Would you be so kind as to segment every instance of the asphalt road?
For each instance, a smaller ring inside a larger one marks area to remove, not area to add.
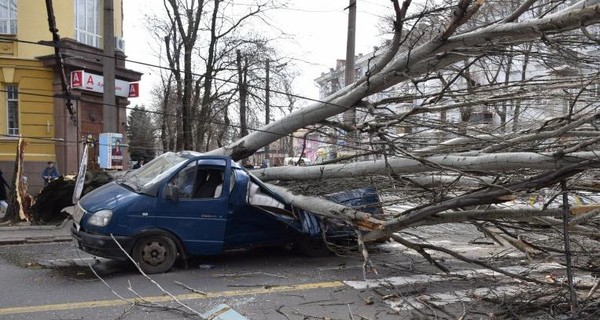
[[[152,281],[138,273],[132,264],[98,259],[82,252],[69,243],[57,243],[13,245],[0,247],[0,283],[3,293],[0,298],[0,319],[170,319],[193,318],[190,314],[204,312],[220,304],[226,304],[248,319],[371,319],[458,318],[462,315],[474,319],[487,318],[498,309],[497,305],[481,300],[482,296],[503,297],[517,296],[524,286],[509,278],[482,270],[448,258],[443,262],[454,271],[455,276],[444,275],[418,255],[396,244],[380,244],[370,250],[371,259],[377,271],[370,269],[363,273],[363,260],[358,255],[341,257],[309,258],[298,256],[286,250],[274,248],[232,253],[221,256],[192,260],[186,268],[181,264],[169,273],[150,276]],[[483,259],[502,254],[503,267],[515,272],[525,271],[527,261],[520,253],[475,240],[481,236],[472,230],[457,230],[437,229],[428,236],[467,255],[479,257]],[[561,267],[550,262],[536,264],[541,278],[552,270],[555,274]]]
[[[81,252],[69,243],[6,246],[2,248],[0,264],[0,282],[4,288],[11,288],[8,294],[3,294],[1,300],[0,319],[115,319],[124,314],[127,319],[181,319],[183,314],[177,311],[165,311],[161,306],[177,307],[175,303],[169,302],[165,292],[169,292],[192,309],[203,312],[221,303],[225,303],[250,319],[301,319],[306,316],[318,318],[349,319],[350,312],[371,319],[393,319],[395,312],[386,305],[368,306],[361,292],[345,285],[342,280],[360,280],[362,276],[361,260],[354,257],[303,258],[282,249],[268,249],[234,253],[221,256],[192,261],[186,270],[181,264],[172,272],[151,276],[158,286],[140,275],[131,264],[98,259]],[[126,298],[143,297],[142,306],[134,306],[118,297]],[[97,271],[98,277],[91,271],[90,264]]]

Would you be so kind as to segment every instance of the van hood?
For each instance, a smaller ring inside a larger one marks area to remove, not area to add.
[[[118,207],[125,207],[140,195],[114,181],[113,181],[94,190],[82,197],[79,201],[79,205],[87,212],[96,212],[100,210],[107,209],[112,210]]]

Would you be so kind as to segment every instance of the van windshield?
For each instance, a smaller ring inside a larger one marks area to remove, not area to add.
[[[179,167],[190,159],[179,153],[168,152],[154,159],[145,165],[135,170],[129,172],[123,177],[116,182],[127,186],[136,192],[152,195],[156,195],[158,189],[159,189],[161,181],[179,168]]]

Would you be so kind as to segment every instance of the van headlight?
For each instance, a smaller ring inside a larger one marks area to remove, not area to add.
[[[110,210],[100,210],[100,211],[93,213],[87,222],[91,225],[102,227],[106,226],[109,223],[112,216],[112,211]]]

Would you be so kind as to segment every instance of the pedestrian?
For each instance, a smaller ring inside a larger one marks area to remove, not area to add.
[[[9,188],[10,190],[10,187],[4,178],[2,170],[0,170],[0,204],[1,210],[5,212],[8,206],[7,199],[7,192],[5,188],[5,186]]]
[[[145,162],[143,158],[139,159],[137,163],[133,166],[133,169],[137,169],[144,165],[144,161]]]
[[[48,183],[58,178],[59,177],[59,173],[54,164],[52,161],[48,161],[46,167],[42,173],[42,177],[44,181],[44,186],[48,185]]]

